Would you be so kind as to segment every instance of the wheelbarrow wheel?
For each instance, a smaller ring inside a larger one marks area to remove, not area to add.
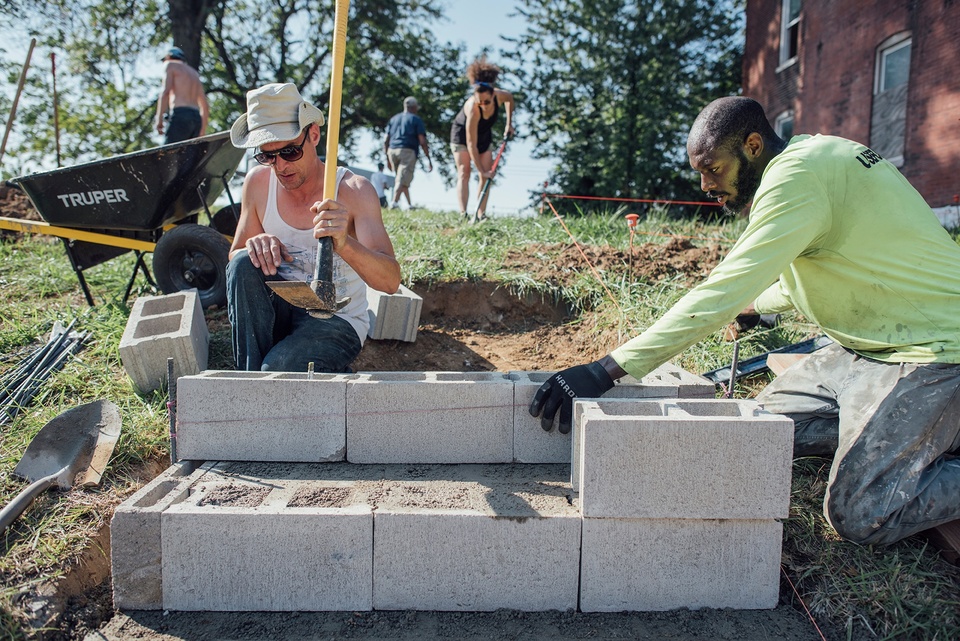
[[[203,308],[226,305],[226,268],[230,246],[229,241],[215,229],[197,224],[185,224],[176,226],[162,234],[154,250],[152,263],[156,282],[163,293],[169,294],[193,288],[197,288]]]

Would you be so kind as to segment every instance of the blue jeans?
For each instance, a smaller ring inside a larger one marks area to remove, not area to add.
[[[242,249],[229,263],[226,270],[227,280],[228,315],[232,328],[233,351],[236,370],[305,372],[312,361],[316,372],[337,373],[351,372],[349,365],[359,353],[362,346],[356,331],[345,319],[335,316],[325,319],[314,318],[304,310],[290,304],[272,292],[266,284],[266,280],[280,280],[278,276],[268,277],[251,263],[246,251]]]

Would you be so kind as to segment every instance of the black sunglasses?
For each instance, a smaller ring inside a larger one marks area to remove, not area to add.
[[[274,165],[278,156],[287,162],[294,162],[299,160],[303,155],[303,148],[305,144],[308,131],[305,131],[303,141],[298,145],[289,145],[278,150],[274,151],[263,151],[256,153],[253,157],[259,163],[263,165]]]

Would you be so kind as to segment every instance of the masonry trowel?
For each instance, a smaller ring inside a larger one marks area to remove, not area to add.
[[[267,285],[278,295],[292,305],[305,309],[312,317],[327,318],[350,302],[350,297],[336,300],[336,287],[333,281],[333,247],[331,237],[318,238],[318,248],[313,280],[309,284],[301,281],[267,281]],[[327,120],[327,138],[324,183],[324,196],[329,197],[336,191],[337,157],[342,91],[342,81],[344,62],[349,0],[336,0],[329,112]]]
[[[350,298],[346,297],[338,301],[336,297],[336,287],[333,281],[332,268],[333,255],[332,238],[324,237],[319,239],[313,280],[309,283],[302,281],[287,281],[283,280],[267,281],[267,285],[278,295],[292,305],[305,309],[310,316],[317,318],[327,318],[350,302]]]

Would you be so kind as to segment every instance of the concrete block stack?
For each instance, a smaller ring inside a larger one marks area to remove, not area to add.
[[[580,607],[584,611],[657,610],[691,607],[773,608],[777,604],[782,527],[778,519],[788,517],[793,435],[792,420],[761,411],[753,401],[676,400],[634,402],[617,400],[579,401],[575,402],[576,430],[573,473],[583,516]]]
[[[141,296],[136,299],[120,342],[119,348],[122,364],[137,391],[142,394],[151,393],[167,384],[167,358],[173,358],[174,377],[193,375],[205,370],[208,362],[209,335],[197,289],[193,289],[162,296]]]
[[[209,371],[179,379],[177,434],[182,461],[118,508],[113,527],[115,599],[120,609],[227,610],[572,610],[597,611],[716,607],[767,608],[776,605],[782,516],[787,516],[792,428],[790,420],[762,413],[753,402],[679,398],[680,390],[698,392],[698,380],[668,370],[611,390],[612,398],[577,401],[573,437],[545,431],[526,413],[531,397],[547,375],[536,372],[407,372],[322,375]]]

